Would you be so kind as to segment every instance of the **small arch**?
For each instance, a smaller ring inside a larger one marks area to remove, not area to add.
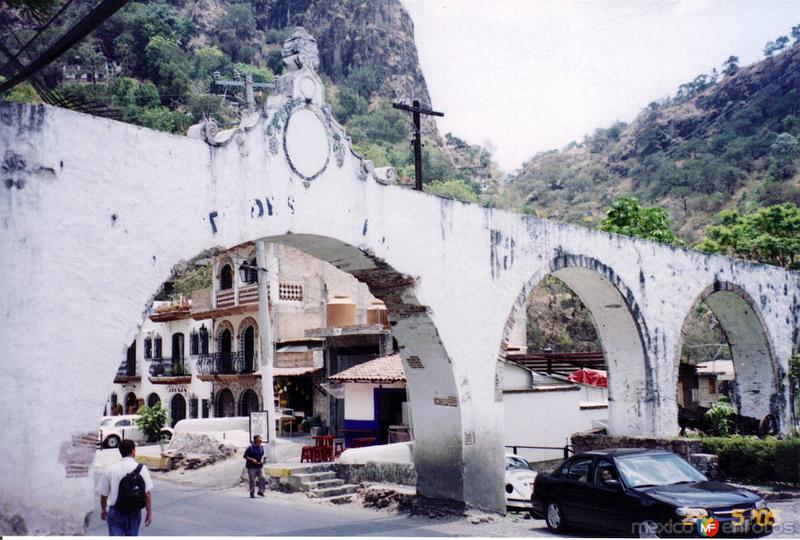
[[[778,362],[759,306],[745,289],[739,285],[728,281],[716,280],[701,292],[684,318],[684,323],[703,302],[710,308],[718,320],[729,345],[734,365],[735,386],[734,391],[736,405],[739,411],[745,411],[755,420],[760,421],[769,414],[774,415],[780,429],[786,429],[786,419],[790,417],[788,401],[780,387],[783,373]],[[680,358],[683,341],[683,335],[677,345],[676,358]],[[675,380],[677,380],[678,366],[676,361],[675,370]]]
[[[250,412],[260,410],[260,401],[258,394],[252,389],[246,389],[241,395],[239,401],[239,416],[249,416]]]
[[[181,420],[186,419],[186,401],[183,395],[177,392],[172,398],[170,402],[170,412],[171,426],[173,427]]]
[[[218,392],[216,400],[215,416],[220,417],[232,417],[236,415],[236,402],[232,391],[228,388],[224,388]]]
[[[153,407],[161,402],[161,398],[160,397],[157,393],[153,392],[154,393],[149,394],[147,398],[147,406],[149,407]]]
[[[129,392],[125,398],[125,414],[136,414],[138,410],[139,406],[138,400],[134,392]]]
[[[220,263],[220,268],[218,276],[218,280],[219,290],[229,290],[233,288],[234,276],[233,264],[228,258]]]
[[[248,317],[242,321],[239,327],[239,350],[242,354],[243,366],[243,371],[247,373],[251,373],[255,371],[256,365],[256,358],[258,331],[258,326],[254,319]]]

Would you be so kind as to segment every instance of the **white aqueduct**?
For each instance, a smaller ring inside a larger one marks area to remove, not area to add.
[[[788,362],[800,339],[800,274],[780,269],[447,200],[394,185],[392,169],[377,169],[353,152],[342,127],[332,118],[319,77],[314,39],[300,31],[287,44],[284,51],[289,70],[263,108],[243,120],[239,129],[216,133],[211,125],[193,129],[195,138],[176,136],[50,107],[0,102],[0,222],[0,287],[3,292],[0,332],[0,423],[2,427],[0,471],[0,522],[14,530],[36,533],[80,533],[94,502],[91,470],[98,419],[116,369],[160,284],[191,261],[213,250],[260,239],[292,245],[359,278],[386,303],[407,374],[420,494],[503,512],[502,358],[514,313],[544,276],[555,275],[575,291],[593,314],[609,369],[609,430],[611,434],[669,436],[677,434],[676,384],[683,322],[701,300],[715,311],[732,346],[740,405],[756,418],[772,413],[785,431],[793,421],[787,381]],[[531,422],[538,422],[536,411],[527,411]]]

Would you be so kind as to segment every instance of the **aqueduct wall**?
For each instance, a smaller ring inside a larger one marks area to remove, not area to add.
[[[735,361],[747,364],[741,406],[774,413],[785,430],[791,423],[787,378],[789,358],[799,343],[800,277],[797,273],[456,202],[392,185],[391,171],[373,169],[351,150],[344,131],[332,118],[312,62],[286,75],[264,109],[244,119],[240,128],[227,134],[204,130],[205,140],[175,136],[54,108],[0,102],[0,221],[0,287],[3,291],[0,333],[0,422],[3,426],[0,497],[0,519],[26,533],[82,532],[85,515],[93,508],[91,472],[95,432],[109,386],[154,294],[171,273],[204,252],[262,238],[290,244],[355,275],[386,301],[407,374],[416,441],[415,454],[420,493],[503,511],[502,371],[497,352],[508,331],[509,314],[544,276],[553,272],[585,299],[600,333],[610,369],[610,431],[622,435],[673,435],[677,433],[675,390],[681,326],[698,298],[718,290],[726,294],[708,297],[734,342]],[[741,314],[724,306],[732,285],[753,314]]]

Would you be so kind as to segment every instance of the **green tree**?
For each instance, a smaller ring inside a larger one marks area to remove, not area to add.
[[[640,206],[638,199],[633,197],[619,197],[613,203],[599,227],[603,231],[642,238],[663,243],[681,245],[681,241],[677,239],[671,229],[671,222],[665,209],[658,207],[644,207]]]
[[[735,210],[725,210],[716,217],[716,224],[709,227],[704,240],[695,247],[700,250],[710,252],[725,254],[758,262],[780,266],[791,269],[800,269],[800,207],[790,202],[759,209],[749,215],[741,215]]]
[[[731,76],[737,72],[739,68],[739,60],[738,56],[731,55],[723,64],[724,69],[723,70],[723,74],[726,76]]]
[[[149,441],[156,441],[160,439],[162,430],[166,424],[167,420],[167,412],[159,402],[152,406],[144,406],[140,407],[137,413],[139,416],[136,420],[136,425],[142,430]]]
[[[215,71],[222,71],[231,62],[225,53],[215,46],[197,48],[194,52],[194,77],[198,79],[209,79]]]
[[[445,181],[436,181],[429,183],[426,187],[425,191],[432,194],[447,198],[469,203],[478,204],[479,200],[478,195],[473,187],[463,180],[459,179],[452,179]]]
[[[189,73],[190,65],[188,65],[186,55],[175,42],[158,35],[150,40],[145,49],[147,71],[151,79],[158,85],[162,99],[167,102],[171,101],[179,103],[185,103],[189,88]]]
[[[791,34],[797,44],[798,43],[800,42],[800,24],[797,25],[792,27],[791,32]]]

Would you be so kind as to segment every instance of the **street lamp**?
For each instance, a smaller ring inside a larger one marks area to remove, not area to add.
[[[261,270],[267,271],[265,269],[261,269],[257,266],[251,264],[247,262],[243,262],[239,267],[239,272],[240,278],[243,283],[250,284],[258,282],[258,271]]]

